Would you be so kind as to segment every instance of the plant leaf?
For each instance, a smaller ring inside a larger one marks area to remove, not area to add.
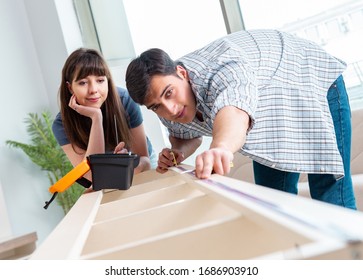
[[[52,185],[68,173],[73,167],[60,146],[58,144],[52,132],[52,126],[53,120],[49,111],[43,111],[40,118],[37,113],[29,113],[27,118],[25,120],[27,127],[27,132],[30,137],[30,144],[20,142],[12,140],[7,140],[6,143],[10,147],[22,150],[29,158],[33,163],[40,167],[40,169],[46,172],[51,185]],[[65,214],[68,212],[83,192],[84,188],[76,183],[65,191],[57,195],[57,201],[62,207]]]

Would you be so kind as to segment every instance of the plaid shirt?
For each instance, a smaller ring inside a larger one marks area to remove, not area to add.
[[[240,31],[219,39],[202,48],[184,56],[180,60],[188,71],[191,85],[197,100],[197,108],[203,115],[205,121],[201,122],[195,118],[192,123],[182,124],[160,119],[172,136],[183,139],[189,139],[201,136],[212,136],[213,121],[221,108],[231,105],[247,112],[252,120],[245,143],[240,152],[260,163],[281,170],[303,173],[329,173],[341,177],[344,173],[342,161],[336,142],[334,127],[326,97],[328,89],[346,67],[345,63],[327,53],[314,43],[274,30],[255,30],[253,31]]]

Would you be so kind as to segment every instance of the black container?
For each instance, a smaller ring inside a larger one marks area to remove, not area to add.
[[[88,157],[92,173],[92,185],[93,190],[110,189],[114,189],[125,190],[129,189],[132,183],[133,177],[134,169],[139,163],[140,159],[138,155],[134,154],[93,154]]]

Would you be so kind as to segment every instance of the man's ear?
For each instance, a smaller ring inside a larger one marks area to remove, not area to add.
[[[179,76],[182,78],[189,80],[188,76],[188,72],[187,71],[183,66],[179,65],[177,65],[176,68],[176,72],[178,75]]]

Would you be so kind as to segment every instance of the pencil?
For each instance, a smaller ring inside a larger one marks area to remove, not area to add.
[[[177,166],[177,162],[174,154],[171,150],[170,154],[173,156],[173,162],[175,166]]]

